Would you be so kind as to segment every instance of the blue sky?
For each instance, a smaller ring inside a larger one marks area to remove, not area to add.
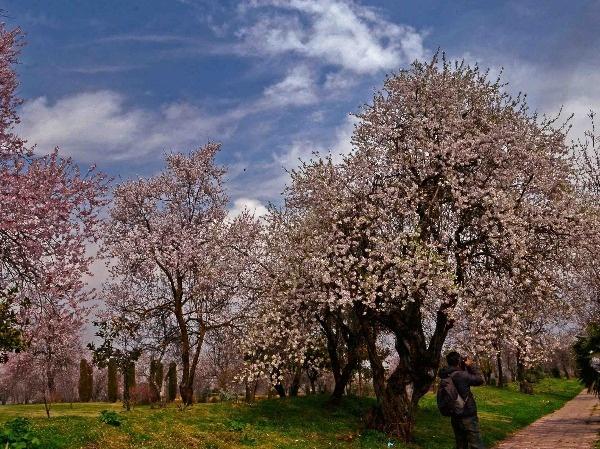
[[[219,160],[229,166],[228,185],[233,207],[260,207],[270,201],[277,201],[287,177],[282,167],[293,168],[299,158],[307,158],[314,151],[346,152],[353,122],[347,115],[369,100],[388,72],[407,66],[414,58],[427,58],[440,47],[452,57],[479,62],[496,73],[502,66],[511,90],[528,92],[531,105],[542,112],[556,113],[562,105],[567,113],[575,113],[574,137],[585,127],[585,113],[591,108],[600,109],[600,36],[598,29],[600,1],[427,1],[259,0],[242,2],[190,0],[87,0],[11,0],[0,2],[9,25],[20,25],[27,34],[20,67],[20,95],[24,100],[20,132],[44,152],[56,146],[82,164],[94,163],[118,180],[153,173],[160,168],[164,152],[190,150],[210,140],[224,143]]]

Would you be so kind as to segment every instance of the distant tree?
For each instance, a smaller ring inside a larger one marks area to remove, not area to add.
[[[80,402],[88,402],[92,399],[93,385],[93,369],[91,364],[85,359],[81,359],[80,364],[78,389],[79,397]]]
[[[136,369],[134,360],[130,360],[127,365],[125,370],[123,372],[123,394],[124,400],[130,401],[133,395],[133,393],[136,387]]]
[[[164,369],[163,365],[161,361],[155,359],[151,359],[150,366],[150,370],[149,383],[151,392],[151,401],[154,402],[159,401],[160,399],[163,382]]]
[[[118,398],[118,393],[117,364],[115,358],[110,358],[107,365],[108,366],[107,379],[107,394],[109,402],[116,402]]]
[[[139,343],[135,338],[139,326],[139,322],[129,320],[124,317],[113,317],[109,320],[96,322],[93,323],[97,328],[96,336],[100,337],[102,341],[98,347],[95,343],[88,344],[88,348],[93,352],[93,363],[102,368],[110,365],[111,359],[123,376],[124,383],[123,388],[123,404],[127,411],[131,409],[131,388],[135,386],[135,361],[141,356],[141,351]],[[112,397],[112,392],[110,392],[108,397]],[[109,384],[109,392],[112,387]]]
[[[176,399],[177,391],[177,367],[175,362],[171,362],[168,370],[167,377],[168,397],[168,401],[172,402]]]
[[[573,348],[575,353],[576,363],[579,379],[588,389],[588,391],[593,392],[596,396],[600,396],[600,324],[590,324],[584,335],[579,336]]]

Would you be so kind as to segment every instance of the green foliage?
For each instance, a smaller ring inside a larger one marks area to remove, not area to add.
[[[587,327],[585,335],[579,337],[573,347],[575,354],[575,360],[580,381],[591,391],[598,396],[600,396],[600,324],[593,324]]]
[[[88,402],[92,399],[93,387],[93,369],[91,364],[85,359],[81,359],[80,364],[80,373],[78,387],[79,398],[81,402]]]
[[[117,427],[121,426],[123,420],[122,416],[113,410],[101,410],[99,420],[104,423],[112,426]]]
[[[246,424],[243,422],[236,420],[230,420],[228,424],[228,427],[230,431],[240,432],[245,429]]]
[[[9,352],[18,352],[24,348],[24,344],[21,331],[17,321],[16,314],[13,307],[13,298],[16,291],[11,291],[7,292],[0,292],[0,362],[5,362]]]
[[[123,401],[126,408],[130,410],[130,396],[131,388],[135,386],[135,369],[134,364],[141,354],[141,350],[134,338],[139,328],[139,322],[122,317],[118,320],[109,322],[105,321],[97,321],[93,323],[97,328],[95,335],[101,339],[101,344],[97,346],[95,343],[89,343],[88,348],[92,351],[93,357],[93,363],[101,367],[106,367],[112,359],[116,365],[123,375],[124,382],[123,389]],[[130,374],[133,369],[133,376]]]
[[[177,393],[177,374],[176,363],[170,363],[167,375],[168,389],[168,401],[172,402],[176,399]]]
[[[31,433],[31,424],[28,418],[18,417],[6,422],[0,433],[0,442],[3,448],[10,449],[32,449],[41,447],[41,441]]]
[[[118,389],[117,368],[117,364],[115,358],[110,358],[108,362],[107,377],[107,394],[109,402],[116,402],[118,398]]]

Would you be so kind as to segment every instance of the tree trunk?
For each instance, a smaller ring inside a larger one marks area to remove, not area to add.
[[[499,387],[503,387],[505,385],[505,381],[503,373],[503,370],[502,359],[500,351],[498,351],[496,356],[498,373],[498,385]]]
[[[431,369],[417,360],[408,359],[401,361],[391,375],[385,380],[385,370],[380,356],[374,353],[373,348],[369,353],[373,374],[373,383],[378,403],[367,417],[367,424],[371,427],[409,442],[413,439],[416,412],[419,401],[429,390],[435,378]]]
[[[330,405],[338,405],[346,389],[352,378],[354,372],[358,366],[360,359],[359,349],[361,342],[361,335],[360,324],[355,316],[347,316],[346,321],[340,316],[340,312],[336,313],[328,312],[324,320],[319,322],[326,337],[327,347],[331,368],[334,379],[334,389],[329,401]],[[340,355],[340,346],[342,343],[345,347],[346,357],[345,364]]]
[[[357,364],[354,360],[350,360],[344,367],[341,372],[339,377],[335,381],[335,385],[331,397],[329,401],[332,405],[336,405],[340,403],[346,389],[351,379]]]
[[[185,406],[193,405],[193,386],[195,373],[206,329],[199,323],[198,333],[197,333],[194,353],[192,358],[192,347],[186,321],[183,310],[183,278],[177,274],[177,287],[174,292],[174,298],[175,314],[180,332],[180,347],[182,365],[181,378],[179,389],[182,400]]]
[[[245,383],[245,402],[250,403],[255,401],[255,397],[256,387],[255,389],[256,382],[252,382],[252,386],[248,380],[245,380],[244,385]]]
[[[519,383],[519,389],[521,393],[529,394],[533,394],[533,388],[530,382],[527,381],[525,374],[525,366],[522,360],[521,354],[517,350],[516,361],[516,367],[517,379]]]
[[[289,396],[292,397],[297,397],[300,387],[301,377],[302,371],[302,367],[298,366],[295,371],[294,374],[289,390]]]
[[[187,380],[185,384],[184,384],[182,379],[182,384],[180,384],[179,389],[181,398],[184,405],[188,406],[193,404],[193,388],[190,384],[189,375]],[[192,383],[193,381],[193,377],[191,381]]]
[[[419,306],[415,305],[404,310],[402,315],[388,315],[384,317],[375,316],[389,329],[394,330],[395,346],[398,357],[398,364],[392,373],[386,378],[382,355],[379,354],[377,346],[377,328],[372,326],[372,318],[365,314],[361,322],[373,376],[373,382],[377,403],[366,419],[368,426],[396,437],[406,442],[412,442],[417,407],[420,400],[432,387],[439,364],[443,343],[449,329],[446,315],[442,313],[438,314],[435,330],[428,344],[421,325],[422,321]],[[356,316],[363,316],[360,312]]]
[[[279,383],[275,385],[274,388],[278,394],[280,398],[285,398],[286,396],[286,394],[285,389],[281,383]]]
[[[48,402],[46,393],[45,392],[43,398],[44,402],[44,406],[46,414],[48,419],[50,418],[50,403]],[[7,445],[8,447],[8,442]]]
[[[563,369],[565,376],[566,379],[570,379],[570,376],[568,368],[565,363],[564,365],[563,363]]]

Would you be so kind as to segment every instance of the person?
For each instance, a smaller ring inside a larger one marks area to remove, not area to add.
[[[443,379],[450,375],[458,393],[465,402],[463,412],[459,415],[451,415],[451,422],[455,437],[457,449],[485,449],[480,432],[476,403],[470,387],[475,386],[479,386],[484,383],[484,379],[480,371],[474,362],[470,357],[463,359],[458,352],[452,351],[446,357],[448,366],[444,368],[440,371],[440,377]]]

